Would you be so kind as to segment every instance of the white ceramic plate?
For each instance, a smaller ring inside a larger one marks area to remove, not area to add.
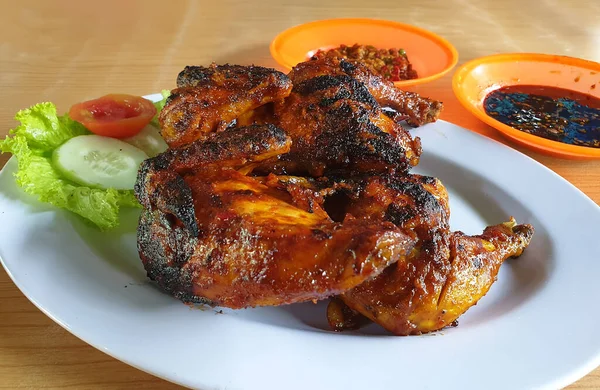
[[[598,308],[600,269],[600,208],[572,185],[531,159],[503,145],[443,121],[415,130],[423,140],[424,154],[418,172],[440,177],[450,191],[453,227],[475,235],[487,225],[501,223],[513,214],[520,223],[532,223],[537,230],[530,247],[521,258],[508,261],[501,269],[499,279],[486,297],[459,320],[459,327],[424,336],[394,337],[372,324],[359,332],[335,333],[327,330],[324,303],[237,311],[191,308],[163,293],[147,280],[137,254],[135,241],[136,211],[125,215],[121,231],[102,235],[70,214],[39,203],[15,186],[12,174],[17,166],[12,159],[0,175],[0,256],[9,275],[25,295],[48,316],[80,338],[104,352],[138,368],[180,384],[203,389],[299,390],[312,389],[509,389],[560,388],[578,379],[600,364],[600,312]]]

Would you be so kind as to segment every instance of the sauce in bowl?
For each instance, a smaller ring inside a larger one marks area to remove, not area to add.
[[[347,60],[359,62],[366,66],[371,72],[387,80],[394,82],[419,78],[417,74],[409,60],[404,49],[378,49],[371,45],[363,45],[355,44],[352,46],[343,45],[327,50],[318,50],[311,58],[333,57],[342,58]]]
[[[583,93],[556,87],[529,85],[514,85],[497,89],[488,94],[483,103],[486,114],[495,119],[518,130],[548,139],[574,145],[600,148],[600,99]]]

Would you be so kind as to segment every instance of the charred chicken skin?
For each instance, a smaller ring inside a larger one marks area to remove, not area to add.
[[[374,99],[382,106],[392,108],[403,118],[407,118],[409,125],[420,126],[437,120],[443,108],[443,104],[438,101],[423,97],[413,92],[404,91],[394,86],[394,84],[372,73],[361,63],[333,57],[326,57],[300,63],[293,69],[289,76],[296,85],[316,76],[349,77],[365,86]]]
[[[163,136],[171,147],[180,146],[226,128],[254,124],[273,124],[283,129],[292,139],[291,151],[285,156],[262,164],[262,171],[322,176],[329,169],[348,169],[361,172],[407,171],[417,164],[421,151],[419,138],[413,139],[401,125],[385,114],[373,92],[388,106],[405,110],[408,117],[429,116],[428,122],[435,120],[440,111],[431,111],[430,107],[441,107],[441,103],[407,94],[398,90],[395,94],[385,91],[397,89],[382,79],[369,79],[367,70],[360,66],[330,58],[301,63],[291,71],[290,78],[279,72],[259,67],[246,67],[231,65],[204,67],[187,67],[178,75],[178,88],[173,91],[159,117]]]
[[[359,220],[334,222],[320,206],[321,200],[317,193],[289,182],[284,188],[276,184],[276,176],[260,181],[237,171],[245,165],[289,151],[290,139],[276,126],[256,126],[226,130],[182,148],[171,150],[153,159],[146,160],[141,168],[136,189],[137,196],[144,208],[138,231],[138,248],[148,275],[167,291],[184,301],[208,303],[236,309],[255,306],[274,305],[321,299],[344,292],[377,275],[391,264],[407,255],[414,247],[415,239],[390,222]]]
[[[159,116],[159,121],[161,128],[161,134],[171,148],[188,144],[209,134],[235,125],[236,121],[240,116],[266,104],[283,98],[289,95],[292,85],[288,77],[282,73],[274,70],[258,66],[218,65],[213,64],[209,67],[188,66],[178,75],[177,82],[178,89],[173,90]]]
[[[406,130],[383,112],[380,105],[364,83],[343,72],[343,65],[354,66],[346,62],[337,63],[337,73],[323,65],[331,63],[331,59],[327,58],[300,64],[291,71],[290,78],[294,86],[290,95],[286,98],[275,103],[273,119],[275,123],[289,134],[293,141],[292,150],[279,161],[277,166],[269,168],[274,171],[281,166],[286,173],[305,174],[320,176],[329,170],[344,169],[361,172],[384,172],[396,170],[406,172],[413,166],[417,165],[421,151],[419,138],[414,140]]]
[[[420,140],[414,139],[397,121],[403,119],[416,126],[437,120],[442,104],[396,88],[359,64],[335,58],[320,58],[296,65],[289,75],[257,66],[215,65],[208,67],[187,67],[178,75],[177,86],[159,116],[161,132],[171,149],[142,163],[134,191],[143,208],[138,231],[138,251],[149,277],[166,291],[184,301],[236,308],[286,304],[334,297],[328,309],[329,323],[338,330],[359,326],[370,319],[397,335],[419,334],[447,327],[488,292],[504,259],[520,255],[532,239],[533,228],[513,221],[486,228],[482,235],[472,236],[450,231],[448,193],[437,178],[409,174],[409,169],[418,163],[421,152]],[[397,114],[388,116],[381,107],[391,107]]]
[[[334,329],[355,328],[359,322],[355,312],[362,314],[397,335],[419,334],[438,330],[450,325],[488,292],[495,280],[501,264],[508,258],[519,256],[529,244],[533,234],[533,228],[529,225],[517,225],[513,218],[506,223],[486,228],[482,235],[470,237],[461,232],[451,232],[449,228],[449,212],[447,192],[438,179],[414,175],[398,178],[369,178],[366,185],[358,184],[360,195],[349,195],[356,198],[347,205],[347,212],[359,219],[389,221],[407,230],[412,230],[420,240],[411,254],[388,268],[380,275],[342,294],[339,300],[332,301],[328,310],[329,322]],[[352,194],[356,187],[348,186]]]

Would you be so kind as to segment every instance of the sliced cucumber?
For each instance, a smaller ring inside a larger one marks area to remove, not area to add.
[[[135,136],[123,139],[126,142],[144,151],[149,157],[153,157],[167,150],[168,146],[160,134],[158,128],[151,124],[148,124]]]
[[[53,162],[56,168],[69,179],[77,183],[91,187],[112,188],[119,190],[129,190],[133,189],[136,179],[139,166],[148,156],[141,150],[127,143],[117,139],[94,135],[84,135],[72,138],[55,150],[53,154]]]

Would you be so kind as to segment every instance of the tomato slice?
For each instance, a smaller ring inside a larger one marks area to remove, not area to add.
[[[79,103],[72,106],[69,111],[69,116],[74,120],[82,124],[94,134],[116,138],[125,138],[133,136],[140,132],[152,119],[156,114],[157,111],[152,102],[142,97],[124,94],[110,94],[96,99]]]

